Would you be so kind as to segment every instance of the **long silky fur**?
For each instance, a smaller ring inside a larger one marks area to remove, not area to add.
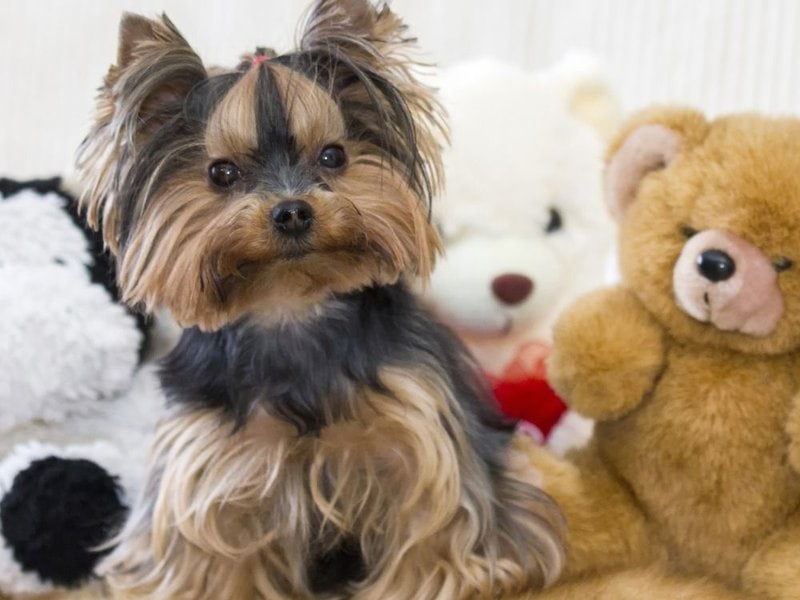
[[[324,597],[364,600],[391,600],[490,597],[546,586],[560,570],[563,555],[551,501],[508,473],[493,482],[461,431],[463,419],[448,383],[435,373],[387,370],[380,374],[387,391],[358,401],[358,417],[326,428],[319,436],[297,436],[291,426],[258,410],[243,428],[232,435],[216,411],[177,409],[159,430],[152,475],[145,498],[119,537],[121,544],[107,561],[111,586],[124,598],[315,598],[307,580],[308,549],[331,550],[346,536],[357,539],[366,561],[367,578]],[[538,542],[530,549],[519,542]],[[454,434],[443,435],[442,426]]]

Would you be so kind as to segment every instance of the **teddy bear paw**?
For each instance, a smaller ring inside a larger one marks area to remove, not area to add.
[[[581,299],[563,314],[554,330],[554,347],[548,361],[548,377],[554,388],[573,410],[589,418],[604,420],[618,418],[638,405],[652,388],[664,364],[664,350],[663,333],[652,317],[631,293],[621,287],[595,291]]]

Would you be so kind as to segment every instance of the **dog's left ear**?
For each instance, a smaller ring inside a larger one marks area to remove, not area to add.
[[[352,130],[363,139],[377,144],[409,169],[410,183],[421,196],[430,196],[438,190],[441,174],[441,146],[447,139],[442,110],[431,88],[418,79],[419,71],[429,66],[414,59],[416,40],[407,34],[407,26],[384,3],[377,7],[368,0],[318,0],[312,9],[300,40],[300,51],[314,57],[317,67],[328,81],[331,94],[336,98]]]

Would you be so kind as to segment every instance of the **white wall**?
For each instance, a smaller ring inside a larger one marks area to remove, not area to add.
[[[395,0],[392,7],[406,18],[430,57],[445,65],[467,56],[490,54],[534,68],[549,64],[570,48],[590,49],[605,59],[626,108],[631,109],[653,102],[677,102],[693,105],[714,114],[733,110],[756,109],[774,112],[800,112],[800,3],[794,0]],[[123,9],[152,14],[165,10],[203,57],[216,64],[233,64],[241,52],[263,44],[286,50],[290,45],[306,0],[49,0],[0,0],[0,173],[20,177],[68,171],[75,150],[86,130],[96,88],[115,54],[116,23]]]

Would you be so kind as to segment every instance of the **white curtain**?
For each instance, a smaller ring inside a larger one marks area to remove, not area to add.
[[[446,65],[466,57],[490,54],[535,69],[549,64],[571,48],[593,51],[605,61],[626,109],[632,110],[653,102],[673,102],[695,106],[712,114],[740,110],[757,110],[779,113],[800,113],[800,4],[795,0],[394,0],[392,7],[406,18],[430,58]],[[0,174],[31,176],[69,171],[76,147],[86,131],[96,89],[115,52],[116,24],[123,9],[152,15],[165,10],[205,59],[215,64],[233,64],[241,52],[263,44],[286,50],[291,44],[306,0],[113,0],[0,0]]]

